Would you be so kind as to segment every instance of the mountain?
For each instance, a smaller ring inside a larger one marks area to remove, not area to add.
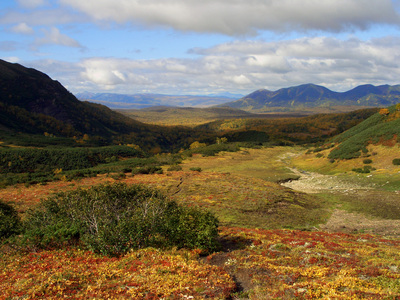
[[[53,80],[47,75],[34,69],[26,68],[18,64],[13,64],[0,60],[0,101],[2,108],[2,113],[7,112],[8,116],[0,120],[0,124],[4,127],[18,127],[23,128],[29,132],[36,133],[42,130],[44,125],[39,123],[54,123],[55,126],[47,126],[48,132],[57,131],[58,134],[62,134],[67,136],[70,134],[83,133],[96,135],[109,136],[113,133],[125,133],[130,131],[134,125],[143,126],[140,123],[116,113],[105,107],[80,101],[57,81]],[[64,127],[64,132],[60,132],[59,126]]]
[[[139,109],[157,106],[164,106],[181,107],[185,106],[196,107],[203,107],[217,105],[240,98],[240,95],[230,94],[221,94],[201,96],[185,95],[179,95],[147,94],[127,94],[105,93],[98,93],[82,92],[75,95],[78,99],[102,104],[113,109]]]
[[[164,128],[139,122],[112,110],[103,105],[80,101],[57,81],[52,79],[47,75],[37,70],[0,60],[0,140],[11,134],[17,135],[26,134],[41,136],[48,135],[69,138],[87,136],[89,142],[96,144],[134,143],[146,150],[154,149],[165,150],[171,150],[171,147],[181,147],[187,138],[193,134],[192,130],[184,128]],[[175,140],[176,144],[172,145],[171,140]]]
[[[334,92],[322,86],[311,84],[306,84],[298,86],[280,89],[276,91],[271,91],[263,89],[254,92],[238,100],[224,104],[223,105],[248,111],[272,111],[281,109],[292,110],[300,108],[313,107],[350,106],[385,107],[396,103],[400,101],[400,85],[391,86],[387,85],[376,86],[370,85],[362,85],[345,92]]]

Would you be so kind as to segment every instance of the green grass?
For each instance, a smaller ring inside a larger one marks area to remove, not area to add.
[[[284,181],[290,179],[294,179],[299,178],[287,169],[287,163],[282,155],[288,152],[295,153],[301,148],[281,147],[268,147],[270,148],[252,149],[243,149],[240,151],[232,153],[227,153],[225,152],[212,158],[202,157],[204,158],[189,158],[181,165],[184,167],[201,167],[203,171],[227,173],[237,174],[241,176],[259,178],[267,181],[276,182]]]

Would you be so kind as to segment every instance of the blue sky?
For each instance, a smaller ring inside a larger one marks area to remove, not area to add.
[[[335,91],[344,91],[361,84],[400,84],[400,1],[378,0],[105,0],[1,0],[0,5],[0,58],[38,69],[59,81],[73,93],[85,91],[127,93],[197,94],[201,95],[226,92],[244,94],[263,88],[271,90],[307,83],[323,85]]]

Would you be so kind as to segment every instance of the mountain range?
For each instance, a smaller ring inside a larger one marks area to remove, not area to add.
[[[254,111],[258,112],[280,110],[293,110],[301,108],[312,107],[351,106],[374,107],[386,107],[400,102],[400,85],[393,85],[395,86],[385,85],[375,86],[370,84],[358,86],[346,92],[334,92],[325,87],[313,84],[305,84],[298,86],[280,89],[276,91],[271,91],[264,89],[258,90],[238,100],[225,103],[222,105],[249,111]]]
[[[325,87],[313,84],[304,84],[297,86],[285,88],[273,91],[262,89],[253,92],[243,97],[237,94],[222,94],[202,96],[184,95],[140,94],[93,93],[88,92],[76,93],[78,99],[102,104],[113,109],[141,109],[156,106],[187,107],[229,107],[257,113],[263,112],[286,111],[298,111],[310,108],[353,107],[386,107],[400,102],[400,85],[384,85],[376,86],[368,84],[358,86],[348,91],[342,92],[335,92]]]
[[[101,93],[82,92],[76,93],[76,97],[81,100],[102,104],[113,109],[139,109],[157,106],[184,107],[205,107],[219,105],[242,97],[242,95],[227,93],[208,95],[172,95],[154,94],[150,93],[146,94],[128,94],[106,93]]]

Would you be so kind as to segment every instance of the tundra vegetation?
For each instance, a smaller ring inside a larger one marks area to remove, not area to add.
[[[400,206],[397,202],[400,179],[399,155],[396,129],[397,109],[388,108],[389,113],[378,112],[355,127],[343,114],[314,116],[299,120],[227,120],[201,125],[206,134],[200,139],[187,141],[183,149],[155,155],[136,146],[90,147],[80,144],[79,148],[17,147],[9,143],[1,147],[0,230],[1,247],[0,260],[0,299],[106,299],[395,299],[400,297],[400,234],[392,231],[377,232],[374,227],[326,227],[337,210],[364,215],[372,221],[386,221],[399,228]],[[324,187],[312,194],[288,188],[279,183],[299,179],[299,175],[291,170],[294,166],[306,173],[319,172],[335,181],[336,185],[346,181],[346,189]],[[378,124],[389,125],[389,131],[372,139],[364,131]],[[355,134],[360,135],[355,148],[345,145]],[[370,195],[363,198],[358,196],[363,190]],[[354,171],[368,167],[369,173]],[[343,127],[337,126],[339,119]]]

